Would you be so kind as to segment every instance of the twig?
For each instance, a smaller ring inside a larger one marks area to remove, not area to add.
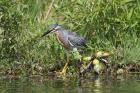
[[[55,0],[52,0],[51,4],[50,5],[46,15],[44,19],[45,19],[46,22],[48,18],[52,9],[53,4]]]

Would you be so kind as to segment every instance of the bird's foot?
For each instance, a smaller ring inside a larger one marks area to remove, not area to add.
[[[63,71],[57,72],[56,73],[57,77],[66,78],[66,69],[68,68],[61,70]]]

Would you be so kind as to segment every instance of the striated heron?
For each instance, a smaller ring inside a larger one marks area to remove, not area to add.
[[[52,32],[54,32],[58,42],[59,42],[62,47],[64,47],[65,51],[66,49],[67,57],[67,61],[65,65],[62,70],[61,74],[65,75],[66,74],[67,66],[69,62],[68,52],[70,51],[74,51],[78,56],[77,58],[81,60],[81,56],[78,50],[82,48],[82,47],[86,47],[86,42],[84,38],[79,36],[76,36],[78,35],[74,32],[70,32],[69,30],[65,30],[61,25],[57,24],[52,24],[51,26],[50,24],[49,30],[42,35],[42,37],[47,35],[48,34]]]

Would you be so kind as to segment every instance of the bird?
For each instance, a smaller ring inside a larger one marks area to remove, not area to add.
[[[77,56],[78,54],[77,58],[80,59],[81,59],[81,54],[80,56],[79,49],[81,49],[83,47],[87,47],[85,38],[82,37],[77,35],[75,32],[71,32],[70,30],[67,30],[62,27],[62,25],[56,24],[52,24],[49,26],[49,30],[45,32],[44,33],[42,36],[43,37],[47,35],[52,32],[53,33],[55,33],[56,38],[59,43],[64,49],[66,52],[67,60],[65,61],[67,61],[61,72],[61,74],[65,75],[66,73],[66,71],[68,67],[67,67],[69,62],[69,58],[68,54],[69,56],[69,51],[74,51]]]

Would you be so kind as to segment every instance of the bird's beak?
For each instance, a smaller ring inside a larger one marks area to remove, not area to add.
[[[49,31],[45,32],[44,33],[41,37],[43,37],[53,31],[54,30],[47,30]]]

